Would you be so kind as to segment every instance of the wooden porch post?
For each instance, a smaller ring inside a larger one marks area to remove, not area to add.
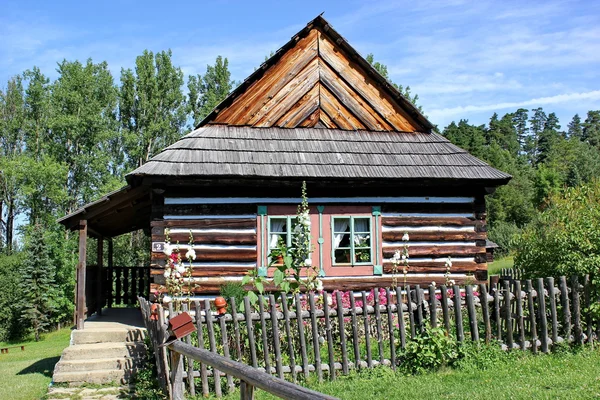
[[[108,239],[108,270],[106,282],[106,289],[105,294],[106,293],[108,298],[108,302],[107,306],[111,309],[113,302],[113,298],[112,294],[113,286],[113,241],[112,237]]]
[[[104,298],[103,292],[105,275],[103,265],[103,244],[104,238],[101,236],[99,236],[97,242],[97,268],[96,275],[97,279],[96,290],[96,309],[97,315],[101,316]]]
[[[87,227],[87,220],[81,220],[79,224],[79,259],[77,267],[77,275],[76,310],[76,329],[80,330],[84,328],[85,311],[86,301],[85,297],[86,273]]]

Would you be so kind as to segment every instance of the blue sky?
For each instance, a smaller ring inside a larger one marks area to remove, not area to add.
[[[156,51],[172,49],[174,62],[181,67],[186,75],[200,73],[220,54],[228,58],[234,80],[242,80],[264,61],[264,57],[281,46],[310,20],[320,13],[362,54],[374,53],[376,60],[387,64],[392,81],[411,87],[421,97],[419,102],[432,122],[442,127],[454,120],[465,119],[478,124],[486,123],[494,111],[501,115],[521,107],[532,109],[541,106],[548,112],[556,112],[564,128],[576,112],[583,116],[589,109],[600,109],[600,2],[592,1],[416,1],[243,1],[94,1],[0,1],[0,85],[4,87],[8,78],[36,65],[47,75],[56,78],[55,65],[61,59],[107,61],[117,81],[121,67],[132,67],[136,57],[145,49]]]

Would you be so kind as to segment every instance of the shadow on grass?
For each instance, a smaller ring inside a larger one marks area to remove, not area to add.
[[[52,377],[55,365],[59,360],[61,356],[55,356],[39,360],[25,368],[17,373],[17,375],[40,374],[50,378]]]

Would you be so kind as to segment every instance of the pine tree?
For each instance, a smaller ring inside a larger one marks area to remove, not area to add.
[[[568,138],[575,138],[581,140],[582,140],[583,134],[583,129],[580,116],[577,114],[575,114],[572,120],[568,125],[568,129],[567,134]]]
[[[27,328],[33,330],[36,342],[40,340],[40,333],[46,330],[50,321],[50,315],[53,311],[54,286],[55,269],[50,260],[45,240],[44,230],[41,225],[35,224],[31,229],[25,251],[27,256],[22,269],[22,291],[23,295],[21,321]]]
[[[582,138],[588,143],[596,148],[600,149],[600,110],[593,111],[591,109],[587,114],[586,120],[583,124],[583,131]]]

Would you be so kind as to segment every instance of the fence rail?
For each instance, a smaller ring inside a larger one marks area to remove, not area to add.
[[[147,299],[149,295],[150,279],[150,267],[116,266],[105,268],[106,276],[105,293],[104,298],[108,307],[124,305],[135,305],[137,301],[138,295]]]
[[[378,365],[386,365],[395,369],[402,363],[402,355],[407,343],[429,326],[442,328],[459,342],[471,341],[500,344],[506,351],[515,349],[547,352],[562,342],[580,343],[596,341],[600,333],[600,325],[588,311],[592,301],[590,281],[586,275],[581,285],[577,276],[568,281],[565,277],[521,281],[513,279],[502,280],[497,284],[460,287],[430,286],[424,290],[418,285],[375,290],[370,292],[341,292],[301,295],[290,298],[277,295],[260,296],[256,306],[245,297],[242,312],[233,297],[229,301],[229,314],[219,316],[210,301],[183,302],[179,308],[170,303],[167,308],[157,306],[158,316],[155,322],[150,312],[150,304],[144,301],[142,309],[157,356],[157,366],[163,387],[172,388],[168,372],[174,366],[169,363],[168,350],[159,346],[165,339],[161,330],[169,318],[187,310],[192,317],[197,331],[184,339],[185,343],[249,365],[268,374],[298,382],[316,374],[317,380],[336,379],[337,371],[346,374],[352,369],[372,368]],[[234,386],[232,374],[216,366],[185,357],[183,375],[188,393],[194,396],[198,388],[205,397],[212,392],[219,398],[224,391],[232,392]]]

